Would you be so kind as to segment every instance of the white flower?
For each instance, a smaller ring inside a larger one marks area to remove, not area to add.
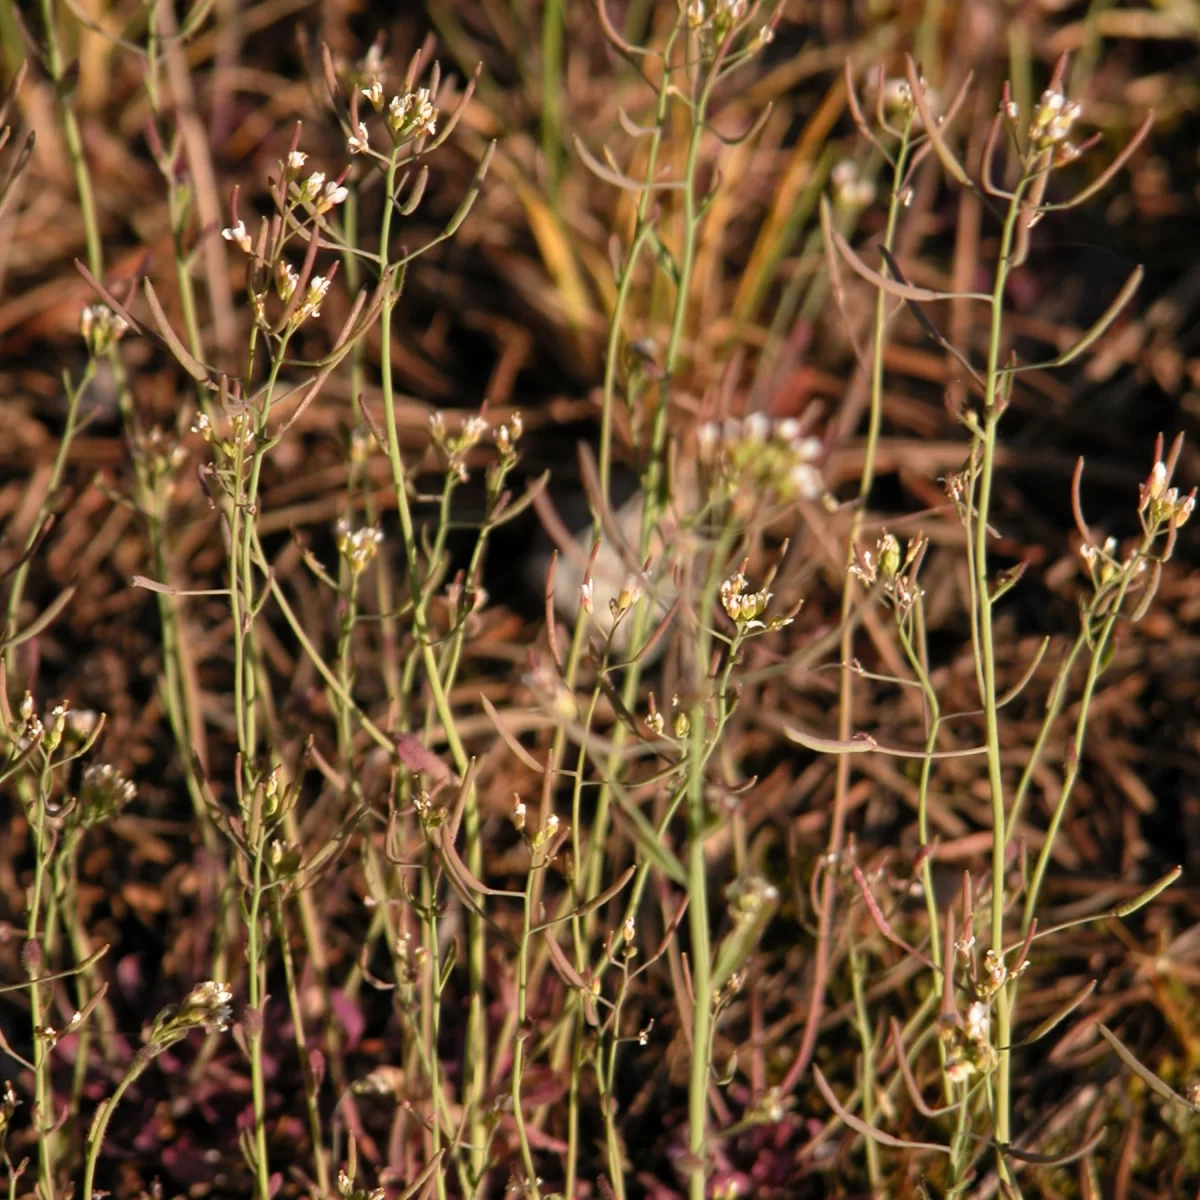
[[[233,226],[223,229],[220,234],[225,240],[237,245],[244,253],[249,253],[253,247],[244,222],[240,218]]]
[[[988,1006],[980,1001],[974,1001],[968,1008],[965,1021],[965,1035],[969,1041],[978,1043],[986,1041],[988,1036],[989,1013]]]
[[[857,165],[851,160],[841,160],[833,169],[830,176],[833,189],[835,204],[842,209],[857,210],[867,207],[873,201],[875,192],[874,185],[870,180],[860,178]]]
[[[303,167],[307,159],[307,153],[297,150],[289,152],[286,167],[289,174],[294,175],[298,173]]]
[[[473,445],[477,443],[487,431],[488,425],[486,419],[478,415],[474,415],[467,420],[463,428],[463,438],[468,444]]]
[[[365,123],[360,121],[355,132],[350,135],[347,140],[347,148],[351,154],[365,153],[369,148],[369,140],[368,131]]]
[[[319,317],[321,311],[319,307],[330,286],[331,280],[322,276],[314,275],[309,282],[305,297],[293,319],[294,324],[298,324],[309,317]]]
[[[700,458],[704,461],[710,460],[720,436],[720,429],[714,421],[707,421],[698,426],[696,431],[697,449]]]
[[[325,184],[322,192],[315,205],[315,211],[319,214],[325,213],[335,206],[345,201],[348,196],[348,188],[333,181]]]
[[[1069,101],[1061,91],[1048,89],[1043,93],[1034,113],[1029,132],[1030,139],[1038,149],[1044,149],[1066,141],[1074,122],[1081,116],[1082,108],[1078,102]]]
[[[280,298],[285,304],[290,302],[298,282],[298,276],[292,265],[285,263],[280,263],[276,271],[276,289]]]
[[[774,428],[774,436],[781,440],[790,442],[798,439],[801,427],[798,418],[788,417],[777,421]]]
[[[383,540],[383,533],[379,529],[369,526],[355,530],[351,528],[348,521],[344,518],[337,523],[335,529],[338,551],[347,561],[352,573],[356,577],[364,572],[374,558]]]
[[[373,77],[368,86],[360,88],[361,94],[367,98],[377,113],[382,108],[383,102],[383,94],[382,81],[377,77]]]
[[[83,308],[80,318],[80,332],[90,352],[94,355],[103,354],[122,337],[129,327],[124,318],[110,310],[107,305],[98,303]]]
[[[819,498],[823,490],[822,480],[818,471],[810,463],[802,462],[794,464],[789,474],[789,481],[796,493],[805,499],[811,500]]]
[[[770,430],[770,422],[768,417],[759,411],[748,415],[743,424],[744,437],[752,441],[764,441]]]

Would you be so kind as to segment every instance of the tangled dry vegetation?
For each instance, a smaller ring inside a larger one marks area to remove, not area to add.
[[[1196,16],[1185,6],[1019,4],[829,5],[763,0],[433,0],[427,5],[145,0],[0,3],[5,92],[0,153],[0,569],[5,607],[0,698],[0,1167],[10,1196],[499,1197],[1178,1196],[1200,1180],[1200,956],[1193,879],[1200,866],[1200,617],[1193,493],[1200,394]]]

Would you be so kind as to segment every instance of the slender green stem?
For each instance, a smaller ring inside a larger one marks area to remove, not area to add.
[[[708,695],[713,637],[711,620],[727,555],[736,537],[736,522],[729,521],[715,547],[701,592],[698,611],[700,621],[693,664],[699,692],[689,714],[687,762],[688,876],[688,911],[693,1012],[688,1095],[689,1150],[690,1154],[689,1200],[705,1200],[710,1165],[707,1144],[708,1095],[714,1004],[705,846],[709,829],[705,790],[705,766],[721,736],[728,710],[728,679],[738,646],[731,646],[718,690],[712,697]],[[714,701],[714,730],[709,733],[710,700]]]
[[[286,986],[293,1028],[293,1035],[302,1070],[305,1103],[308,1118],[314,1168],[320,1195],[329,1195],[329,1175],[318,1096],[314,1083],[310,1054],[304,1027],[304,1016],[288,936],[282,890],[277,887],[272,892],[276,932],[284,967]]]
[[[534,895],[534,883],[538,867],[538,850],[531,847],[532,859],[527,876],[522,916],[522,930],[517,962],[518,975],[516,1029],[513,1041],[513,1062],[510,1084],[510,1091],[514,1117],[526,1178],[526,1191],[533,1200],[540,1200],[541,1195],[528,1137],[521,1097],[521,1085],[524,1074],[526,1029],[530,930]]]
[[[34,1053],[35,1125],[37,1135],[39,1187],[45,1200],[54,1200],[56,1193],[57,1159],[57,1137],[54,1130],[56,1124],[50,1063],[52,1044],[43,1032],[47,1017],[37,976],[31,972],[30,1000],[31,1004],[30,1018]],[[44,947],[45,918],[43,912],[43,898],[46,888],[53,838],[46,817],[50,778],[48,761],[43,771],[30,825],[34,840],[35,859],[33,887],[30,896],[26,935],[28,942]]]
[[[82,1194],[82,1200],[93,1200],[95,1171],[107,1128],[112,1116],[127,1090],[145,1070],[157,1055],[158,1048],[147,1044],[137,1052],[129,1068],[109,1099],[103,1102],[98,1108],[88,1133]]]
[[[265,1016],[264,1007],[265,965],[261,940],[261,905],[263,894],[263,834],[259,830],[252,866],[250,903],[246,917],[247,941],[246,949],[249,1005],[253,1012],[247,1032],[247,1042],[249,1051],[254,1119],[255,1170],[258,1200],[270,1200],[270,1171],[266,1140],[266,1114],[265,1081],[262,1047]]]
[[[99,226],[89,172],[84,152],[82,135],[77,118],[66,97],[65,82],[66,66],[59,39],[57,22],[53,0],[41,0],[46,50],[46,65],[57,90],[68,152],[74,174],[84,228],[89,269],[98,280],[103,275],[103,255]]]
[[[849,952],[853,1004],[861,1054],[859,1071],[862,1119],[869,1127],[875,1124],[877,1078],[874,1037],[865,995],[864,980],[865,969],[862,952],[855,936],[850,933]],[[882,1179],[879,1145],[874,1137],[865,1136],[865,1145],[869,1178],[872,1194],[880,1196]]]
[[[988,534],[997,442],[997,428],[1002,412],[1000,403],[1004,297],[1010,270],[1016,229],[1027,181],[1024,175],[1010,202],[1003,226],[992,294],[982,442],[974,516],[974,585],[978,616],[978,652],[982,667],[984,716],[988,782],[993,819],[991,947],[997,955],[1003,955],[1007,817],[1001,759],[991,592],[988,565]],[[1011,1011],[1009,991],[1002,987],[996,997],[998,1062],[995,1079],[995,1139],[1002,1146],[1010,1142]],[[1002,1155],[997,1159],[1001,1177],[1008,1179],[1008,1167]]]
[[[397,298],[390,257],[390,240],[399,152],[393,150],[388,163],[379,252],[381,277],[388,281],[380,311],[381,385],[388,453],[406,557],[412,606],[413,628],[433,701],[459,774],[466,775],[469,761],[457,731],[428,633],[426,614],[426,595],[420,575],[417,537],[409,499],[407,472],[402,459],[396,420],[391,355],[392,316]],[[486,1087],[487,1031],[484,1015],[486,948],[484,922],[476,911],[468,912],[468,974],[469,1002],[465,1047],[465,1078],[467,1087],[468,1131],[474,1177],[480,1180],[485,1166],[486,1140],[483,1106]],[[478,799],[473,786],[466,798],[463,819],[467,866],[477,878],[483,874]]]
[[[857,502],[851,522],[841,600],[840,675],[838,705],[838,738],[847,742],[853,731],[854,676],[848,667],[854,656],[855,622],[851,620],[857,585],[850,571],[874,482],[879,438],[882,425],[887,296],[881,288],[876,297],[867,431]],[[822,878],[815,968],[803,1038],[789,1077],[807,1066],[815,1051],[820,1012],[824,1004],[832,937],[837,870],[826,870]],[[837,862],[842,852],[851,776],[851,758],[844,754],[838,757],[827,851],[830,861]],[[907,129],[893,164],[892,190],[883,242],[890,249],[894,243],[902,203],[901,194],[911,149]]]
[[[1107,665],[1112,635],[1121,612],[1121,608],[1135,573],[1127,569],[1115,598],[1110,600],[1111,607],[1091,650],[1087,674],[1078,706],[1078,714],[1068,757],[1068,763],[1063,785],[1033,871],[1026,897],[1022,922],[1022,935],[1027,932],[1036,914],[1040,893],[1058,832],[1070,802],[1079,773],[1087,731],[1090,709],[1097,684]],[[1151,538],[1147,538],[1142,549],[1143,555],[1148,549]]]

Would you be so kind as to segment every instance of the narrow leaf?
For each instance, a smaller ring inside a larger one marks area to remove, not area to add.
[[[508,747],[523,764],[540,775],[544,768],[520,743],[512,733],[505,726],[493,704],[485,695],[480,695],[484,710],[502,739]]]
[[[1034,1165],[1050,1167],[1063,1166],[1074,1162],[1095,1150],[1104,1139],[1107,1130],[1101,1128],[1084,1144],[1061,1155],[1048,1155],[1019,1149],[1010,1145],[998,1147],[1004,1154],[1020,1162]]]
[[[812,1069],[814,1079],[821,1094],[835,1114],[850,1128],[879,1144],[890,1148],[911,1151],[925,1151],[950,1154],[952,1148],[948,1145],[904,1140],[888,1134],[868,1124],[847,1110],[838,1100],[819,1067],[813,1064]]]
[[[629,820],[633,827],[633,834],[646,855],[667,877],[681,886],[687,887],[687,875],[678,859],[663,844],[657,832],[639,808],[629,800],[621,788],[613,788],[613,796],[622,815]]]
[[[55,621],[65,609],[73,597],[78,587],[73,584],[63,590],[30,624],[7,640],[0,641],[0,648],[15,647],[39,635]]]
[[[1194,1113],[1200,1114],[1200,1105],[1192,1103],[1174,1091],[1170,1086],[1147,1067],[1142,1064],[1111,1030],[1101,1023],[1097,1027],[1100,1033],[1121,1060],[1160,1097],[1183,1107]]]
[[[1057,1010],[1039,1024],[1030,1034],[1016,1045],[1023,1046],[1032,1044],[1040,1040],[1048,1034],[1086,1000],[1094,993],[1098,981],[1092,980],[1082,989]]]
[[[1144,891],[1133,898],[1116,907],[1113,914],[1119,918],[1125,918],[1150,902],[1179,879],[1182,873],[1182,866],[1176,866]]]
[[[1032,370],[1043,370],[1060,367],[1068,364],[1085,352],[1105,334],[1127,306],[1144,278],[1144,270],[1139,264],[1130,275],[1118,294],[1099,318],[1068,350],[1051,360],[1009,368],[1008,374]]]
[[[934,971],[940,970],[932,959],[909,944],[893,930],[874,898],[859,866],[855,862],[852,866],[853,876],[867,906],[873,920],[885,938]]]

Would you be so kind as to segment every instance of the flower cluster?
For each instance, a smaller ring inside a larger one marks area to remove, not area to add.
[[[748,0],[690,0],[687,9],[687,19],[689,27],[694,30],[710,28],[715,37],[718,41],[725,36],[731,28],[744,18],[748,9]]]
[[[921,537],[910,538],[902,556],[899,540],[885,530],[877,542],[874,551],[857,545],[853,547],[854,561],[849,568],[849,573],[869,589],[881,580],[884,594],[892,603],[901,616],[906,616],[921,593],[916,581],[916,571],[927,540]]]
[[[169,433],[159,426],[154,426],[146,430],[136,430],[133,436],[133,455],[145,466],[151,478],[161,478],[171,475],[181,467],[187,458],[187,452],[173,433]]]
[[[80,317],[80,331],[90,354],[97,357],[107,352],[111,346],[120,340],[129,327],[127,322],[106,305],[97,303],[84,308]]]
[[[231,429],[231,437],[219,437],[208,415],[201,413],[197,415],[191,427],[191,432],[200,435],[216,452],[219,458],[232,462],[236,459],[240,449],[244,457],[253,454],[256,440],[249,413],[243,409],[233,413],[230,419]]]
[[[427,87],[420,87],[400,95],[393,95],[386,105],[385,124],[394,147],[398,147],[417,138],[433,138],[437,133],[438,111],[432,91]],[[369,131],[365,122],[352,117],[355,122],[347,138],[347,149],[353,156],[371,152]],[[373,75],[360,85],[359,91],[368,101],[376,113],[384,111],[385,94],[382,79],[377,75]]]
[[[348,520],[344,518],[337,523],[335,530],[338,551],[346,560],[353,577],[357,578],[364,572],[376,556],[379,547],[383,541],[383,533],[378,529],[370,526],[357,529],[352,529]]]
[[[159,1012],[146,1036],[147,1046],[154,1055],[184,1038],[194,1030],[201,1029],[208,1033],[228,1030],[232,1020],[232,994],[228,985],[222,982],[206,981],[192,989],[178,1008],[168,1007]]]
[[[662,737],[665,727],[665,721],[663,713],[658,709],[654,693],[649,694],[647,713],[645,720],[645,724],[650,733],[656,737]]]
[[[429,89],[422,87],[401,96],[393,96],[388,105],[386,124],[397,145],[416,137],[432,137],[436,135],[438,113]]]
[[[221,1031],[228,1029],[232,1019],[232,992],[227,984],[208,980],[194,988],[185,999],[178,1012],[177,1020],[193,1027],[202,1027],[206,1032]]]
[[[772,593],[766,589],[755,592],[747,592],[744,565],[737,573],[723,581],[720,587],[720,598],[722,606],[729,617],[741,629],[763,628],[764,624],[759,618],[765,611],[772,597]]]
[[[1196,489],[1181,497],[1178,487],[1167,487],[1170,481],[1168,468],[1162,460],[1157,460],[1148,478],[1139,488],[1138,512],[1147,530],[1172,524],[1177,529],[1187,522],[1195,509]]]
[[[742,421],[731,419],[722,423],[706,422],[697,428],[697,447],[701,463],[715,473],[731,494],[745,487],[757,494],[768,491],[785,500],[800,498],[812,500],[822,496],[824,484],[816,463],[824,452],[820,438],[804,435],[801,423],[793,418],[773,420],[757,412]]]
[[[137,791],[135,783],[125,778],[111,763],[91,764],[84,770],[75,813],[80,825],[85,828],[94,826],[110,821],[135,799]]]
[[[830,180],[832,185],[834,206],[845,212],[857,212],[869,206],[875,198],[875,187],[873,181],[860,175],[857,164],[851,160],[847,159],[837,163],[831,173]]]
[[[1030,144],[1038,151],[1054,148],[1066,144],[1072,127],[1083,110],[1078,102],[1068,101],[1064,93],[1057,89],[1046,89],[1035,109],[1028,133]]]
[[[999,1058],[990,1038],[990,1008],[983,1001],[973,1001],[968,1007],[965,1019],[961,1021],[956,1015],[950,1020],[942,1021],[940,1035],[947,1052],[945,1069],[948,1078],[955,1084],[965,1083],[975,1074],[987,1075],[994,1069]]]
[[[878,104],[884,129],[896,136],[902,136],[904,132],[903,126],[908,126],[911,131],[918,132],[923,129],[923,123],[911,83],[903,75],[885,79],[882,83],[878,99]],[[923,75],[918,80],[921,96],[934,119],[940,124],[944,118],[939,114],[943,103],[937,90],[928,85]],[[898,120],[901,127],[893,127],[888,120]]]
[[[6,1136],[16,1109],[20,1103],[10,1082],[6,1080],[3,1094],[0,1098],[0,1145]]]
[[[489,428],[487,420],[481,415],[472,416],[463,425],[459,433],[451,435],[447,432],[442,412],[434,412],[428,420],[433,443],[446,459],[449,469],[462,482],[467,482],[469,477],[467,462],[470,452],[478,445]],[[516,420],[516,437],[520,432],[520,416]],[[513,435],[510,431],[509,438],[513,441]]]
[[[629,573],[616,597],[610,598],[609,609],[614,622],[635,607],[644,594],[644,578],[638,574]],[[587,586],[586,603],[589,612],[592,600],[591,579],[584,581]]]
[[[1100,545],[1085,542],[1080,548],[1080,556],[1097,590],[1112,581],[1122,569],[1123,565],[1119,557],[1119,545],[1116,537],[1110,536]]]

